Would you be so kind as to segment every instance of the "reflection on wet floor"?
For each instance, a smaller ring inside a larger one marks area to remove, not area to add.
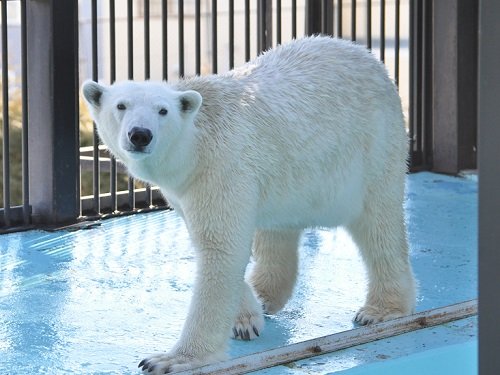
[[[187,311],[195,269],[193,254],[185,226],[175,212],[164,211],[106,220],[93,229],[71,232],[51,232],[31,231],[0,236],[0,374],[138,374],[137,362],[149,353],[167,350],[179,334]],[[406,207],[412,262],[421,286],[417,309],[421,311],[477,297],[477,181],[425,173],[409,175]],[[293,298],[279,314],[266,319],[266,329],[257,340],[250,342],[232,341],[229,354],[234,357],[353,328],[352,318],[364,300],[366,286],[364,267],[349,236],[343,229],[332,230],[314,229],[303,235],[299,279]],[[263,374],[322,374],[390,358],[396,358],[420,351],[473,340],[476,335],[476,318],[469,318],[450,324],[308,360],[259,372]]]

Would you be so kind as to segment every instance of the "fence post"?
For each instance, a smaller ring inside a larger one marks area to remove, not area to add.
[[[32,206],[32,219],[34,224],[56,224],[74,221],[80,215],[79,182],[78,82],[78,0],[32,0],[27,2],[28,95],[29,101],[29,143],[30,199]]]
[[[431,168],[432,164],[432,87],[433,75],[432,64],[432,0],[410,0],[410,101],[409,120],[410,150],[411,170],[414,171]]]
[[[500,33],[498,26],[498,20],[500,16],[500,2],[496,0],[480,0],[479,41],[478,114],[479,132],[479,262],[479,375],[491,375],[500,374],[500,336],[497,329],[491,329],[497,326],[497,322],[500,315],[500,302],[498,298],[498,285],[499,281],[498,264],[500,264],[500,254],[498,246],[500,242],[500,200],[498,195],[500,183],[500,128],[499,124],[500,114],[499,100],[500,96],[500,76],[497,71],[500,64],[500,51],[498,44]]]
[[[478,2],[474,0],[442,0],[433,2],[433,74],[434,78],[433,87],[433,143],[433,171],[455,174],[464,169],[472,169],[476,167],[477,121],[477,70]]]
[[[333,1],[324,0],[320,1],[314,0],[306,0],[306,8],[305,31],[307,35],[314,35],[318,34],[333,35]]]
[[[257,44],[258,54],[271,48],[273,44],[272,43],[273,36],[272,35],[272,0],[257,0],[257,21],[258,25],[257,30],[258,33],[257,38]]]

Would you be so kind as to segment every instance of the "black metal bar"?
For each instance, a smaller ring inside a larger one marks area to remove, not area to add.
[[[330,18],[331,18],[330,25],[330,35],[333,36],[335,35],[335,7],[334,0],[330,0],[332,1],[328,3],[329,8],[331,9],[330,12],[331,13]]]
[[[233,69],[234,67],[234,0],[229,0],[229,54],[229,69]]]
[[[431,168],[433,161],[433,149],[432,147],[434,134],[433,127],[432,105],[433,99],[433,76],[434,72],[433,67],[433,56],[432,52],[433,38],[432,11],[432,0],[422,0],[421,40],[421,44],[420,48],[421,54],[420,70],[421,90],[419,93],[421,108],[420,139],[422,154],[422,165],[427,168]]]
[[[250,59],[250,0],[245,0],[245,61],[249,61]]]
[[[410,0],[410,112],[409,116],[410,122],[409,132],[411,144],[410,150],[411,154],[411,169],[415,170],[428,169],[432,164],[432,145],[433,141],[432,120],[432,53],[432,9],[427,0]]]
[[[150,79],[150,64],[151,66],[150,59],[150,0],[144,0],[144,59],[145,59],[144,63],[144,67],[145,71],[144,70],[145,79],[148,80]],[[146,184],[146,203],[148,207],[152,205],[152,195],[151,186],[148,184]]]
[[[100,207],[100,162],[99,139],[96,126],[94,122],[93,127],[93,209],[96,214],[99,214],[101,210]],[[99,77],[98,72],[98,46],[97,9],[97,0],[91,0],[91,35],[92,55],[91,59],[92,63],[92,79],[97,82]]]
[[[265,43],[265,36],[263,35],[265,31],[265,26],[264,22],[265,22],[264,12],[265,6],[263,3],[265,3],[265,0],[257,0],[257,54],[259,54],[263,51]]]
[[[162,73],[163,80],[167,81],[168,79],[168,21],[168,0],[162,0],[162,61],[163,75]]]
[[[110,207],[112,213],[113,212],[117,211],[117,163],[116,159],[112,156],[111,155],[110,170],[110,191],[111,203]]]
[[[212,27],[212,73],[216,74],[218,70],[218,59],[217,52],[218,54],[217,41],[217,0],[212,0],[212,15],[211,13],[212,21],[211,25]]]
[[[296,39],[297,35],[297,2],[296,0],[292,0],[292,18],[291,22],[292,34],[292,38],[295,39]]]
[[[334,4],[333,0],[323,0],[321,3],[321,17],[319,17],[321,20],[321,32],[322,34],[334,36]]]
[[[266,0],[265,17],[265,32],[266,44],[265,46],[266,50],[267,50],[273,47],[273,1],[271,0]]]
[[[415,132],[417,148],[420,154],[421,159],[420,163],[425,165],[425,144],[423,140],[425,136],[425,128],[423,125],[425,109],[425,102],[422,97],[422,94],[426,86],[424,74],[425,74],[424,64],[427,51],[424,47],[425,43],[425,33],[426,29],[424,24],[425,20],[425,1],[416,0],[420,3],[417,25],[415,25],[417,29],[415,58],[417,59],[416,64],[416,70],[417,68],[415,79],[417,80],[415,90],[416,88],[415,96],[416,100],[416,119],[417,117]]]
[[[343,34],[343,29],[342,31],[343,25],[342,19],[343,17],[343,5],[342,0],[338,0],[337,5],[338,5],[337,16],[337,36],[340,38],[342,38]]]
[[[352,0],[351,5],[351,39],[352,41],[356,41],[356,19],[357,15],[356,13],[357,9],[356,8],[356,0]]]
[[[128,79],[131,80],[134,78],[134,57],[133,50],[134,46],[133,39],[133,30],[134,32],[133,23],[133,0],[127,0],[127,49],[128,75]]]
[[[8,70],[8,42],[7,5],[7,1],[1,1],[1,19],[2,23],[1,28],[2,52],[2,95],[3,109],[2,113],[3,119],[3,193],[4,221],[6,226],[11,226],[10,182],[10,150],[9,143],[10,139],[9,118],[9,93]]]
[[[371,0],[367,0],[367,11],[366,15],[367,19],[366,29],[367,41],[367,48],[371,50],[372,48],[372,2]]]
[[[21,91],[22,99],[22,165],[23,187],[23,222],[26,226],[30,223],[31,217],[31,213],[29,195],[29,159],[28,134],[29,130],[28,113],[28,78],[27,67],[28,63],[27,54],[27,34],[26,11],[26,0],[21,0],[21,68],[22,86]]]
[[[134,179],[133,177],[129,177],[128,180],[128,205],[130,210],[133,210],[135,207],[135,184]]]
[[[111,207],[111,212],[113,212],[117,211],[117,163],[116,159],[112,156],[111,155],[110,172],[110,185]]]
[[[258,0],[257,5],[257,19],[258,39],[257,49],[258,54],[263,51],[267,50],[272,47],[272,0]]]
[[[109,22],[110,46],[110,79],[111,83],[115,82],[116,78],[116,40],[115,11],[115,0],[110,0],[109,7],[110,18]],[[117,212],[117,163],[115,158],[111,155],[110,172],[110,191],[111,203],[110,201],[111,212]]]
[[[416,129],[418,121],[417,114],[418,83],[417,76],[418,78],[417,49],[417,45],[418,32],[417,28],[418,20],[418,0],[410,0],[410,14],[409,47],[410,60],[409,63],[409,112],[409,132],[408,132],[410,143],[410,159],[411,167],[414,167],[417,163],[417,154]]]
[[[94,122],[93,129],[93,187],[94,207],[94,211],[98,214],[100,211],[100,163],[99,161],[100,157],[99,144],[100,141],[95,123]]]
[[[380,0],[380,59],[383,63],[385,60],[385,0]]]
[[[322,33],[326,34],[327,19],[326,4],[325,0],[320,2],[312,0],[308,0],[306,3],[305,28],[306,35],[314,35]]]
[[[92,54],[91,58],[92,70],[92,78],[94,81],[98,81],[98,40],[97,17],[97,0],[92,0],[91,3],[91,42]]]
[[[329,0],[323,0],[321,3],[321,33],[323,34],[327,34],[328,22],[328,17],[327,8]]]
[[[179,78],[183,78],[185,74],[184,71],[184,0],[178,0],[178,39],[179,47],[178,45],[179,51]]]
[[[109,20],[110,50],[110,79],[111,83],[114,83],[116,79],[116,28],[115,19],[116,15],[115,0],[110,0],[109,7],[110,18]]]
[[[145,80],[149,80],[151,75],[150,70],[150,40],[150,0],[144,0],[144,69]]]
[[[201,7],[200,0],[196,0],[195,5],[195,73],[200,76],[201,73]]]
[[[128,79],[131,80],[134,78],[134,71],[133,34],[133,0],[127,0],[127,34],[128,56]],[[134,179],[131,177],[129,177],[128,182],[128,186],[129,196],[128,194],[129,202],[129,206],[132,211],[135,207],[135,195],[134,193],[135,189],[134,185]]]
[[[458,71],[457,75],[458,115],[457,170],[472,169],[477,169],[477,145],[478,135],[477,110],[478,80],[477,82],[478,62],[477,58],[478,52],[478,36],[479,5],[477,1],[470,0],[468,1],[458,1],[458,26],[457,37],[458,59],[457,63]],[[437,163],[434,158],[434,165]]]
[[[500,118],[500,107],[497,102],[500,95],[500,76],[497,71],[500,64],[500,49],[492,47],[498,44],[498,21],[500,17],[500,3],[496,0],[481,0],[479,4],[479,82],[478,86],[479,158],[479,192],[478,196],[479,206],[478,213],[479,263],[479,375],[493,375],[500,374],[500,336],[495,328],[500,314],[500,306],[498,298],[499,273],[500,255],[498,248],[500,240],[500,201],[498,194],[500,183],[500,128],[497,123]]]
[[[282,13],[281,0],[276,0],[276,42],[277,44],[281,44],[282,36]]]
[[[395,68],[394,77],[395,83],[398,87],[399,85],[399,79],[400,57],[400,0],[395,0],[395,47],[394,51],[395,55]]]

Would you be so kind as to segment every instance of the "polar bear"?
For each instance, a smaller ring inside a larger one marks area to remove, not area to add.
[[[270,50],[242,66],[224,74],[185,79],[173,84],[129,81],[106,86],[88,80],[83,86],[83,93],[102,140],[133,176],[160,187],[168,201],[185,221],[196,253],[197,273],[189,312],[179,340],[170,352],[154,355],[138,364],[144,372],[159,374],[189,369],[223,359],[229,337],[247,340],[257,337],[264,326],[263,312],[273,314],[280,310],[291,296],[297,275],[297,253],[301,233],[305,228],[345,226],[359,248],[366,266],[369,282],[366,302],[353,319],[360,324],[382,321],[412,313],[415,305],[415,283],[409,259],[403,204],[407,158],[407,140],[399,95],[383,65],[364,48],[346,41],[317,36],[293,41]],[[243,275],[252,254],[254,266],[246,282]]]

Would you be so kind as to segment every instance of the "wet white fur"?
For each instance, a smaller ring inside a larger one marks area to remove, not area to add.
[[[269,314],[281,309],[292,294],[297,272],[297,248],[303,228],[346,226],[359,247],[367,268],[369,285],[366,302],[355,318],[362,324],[384,320],[411,313],[415,303],[415,285],[409,261],[403,209],[407,147],[407,141],[399,96],[384,67],[363,48],[349,42],[323,37],[310,37],[281,46],[226,74],[192,78],[175,84],[123,82],[109,87],[86,81],[83,90],[102,139],[116,157],[124,162],[133,176],[159,186],[170,203],[185,220],[197,255],[197,276],[189,312],[180,339],[171,351],[149,358],[149,366],[155,365],[153,374],[187,369],[222,359],[233,327],[252,338],[263,328],[262,303]],[[131,153],[127,133],[134,125],[152,130],[153,141],[142,153]],[[243,276],[253,248],[255,264],[247,285]],[[158,115],[159,108],[169,109],[166,116]],[[120,101],[128,108],[121,111],[116,108]]]

